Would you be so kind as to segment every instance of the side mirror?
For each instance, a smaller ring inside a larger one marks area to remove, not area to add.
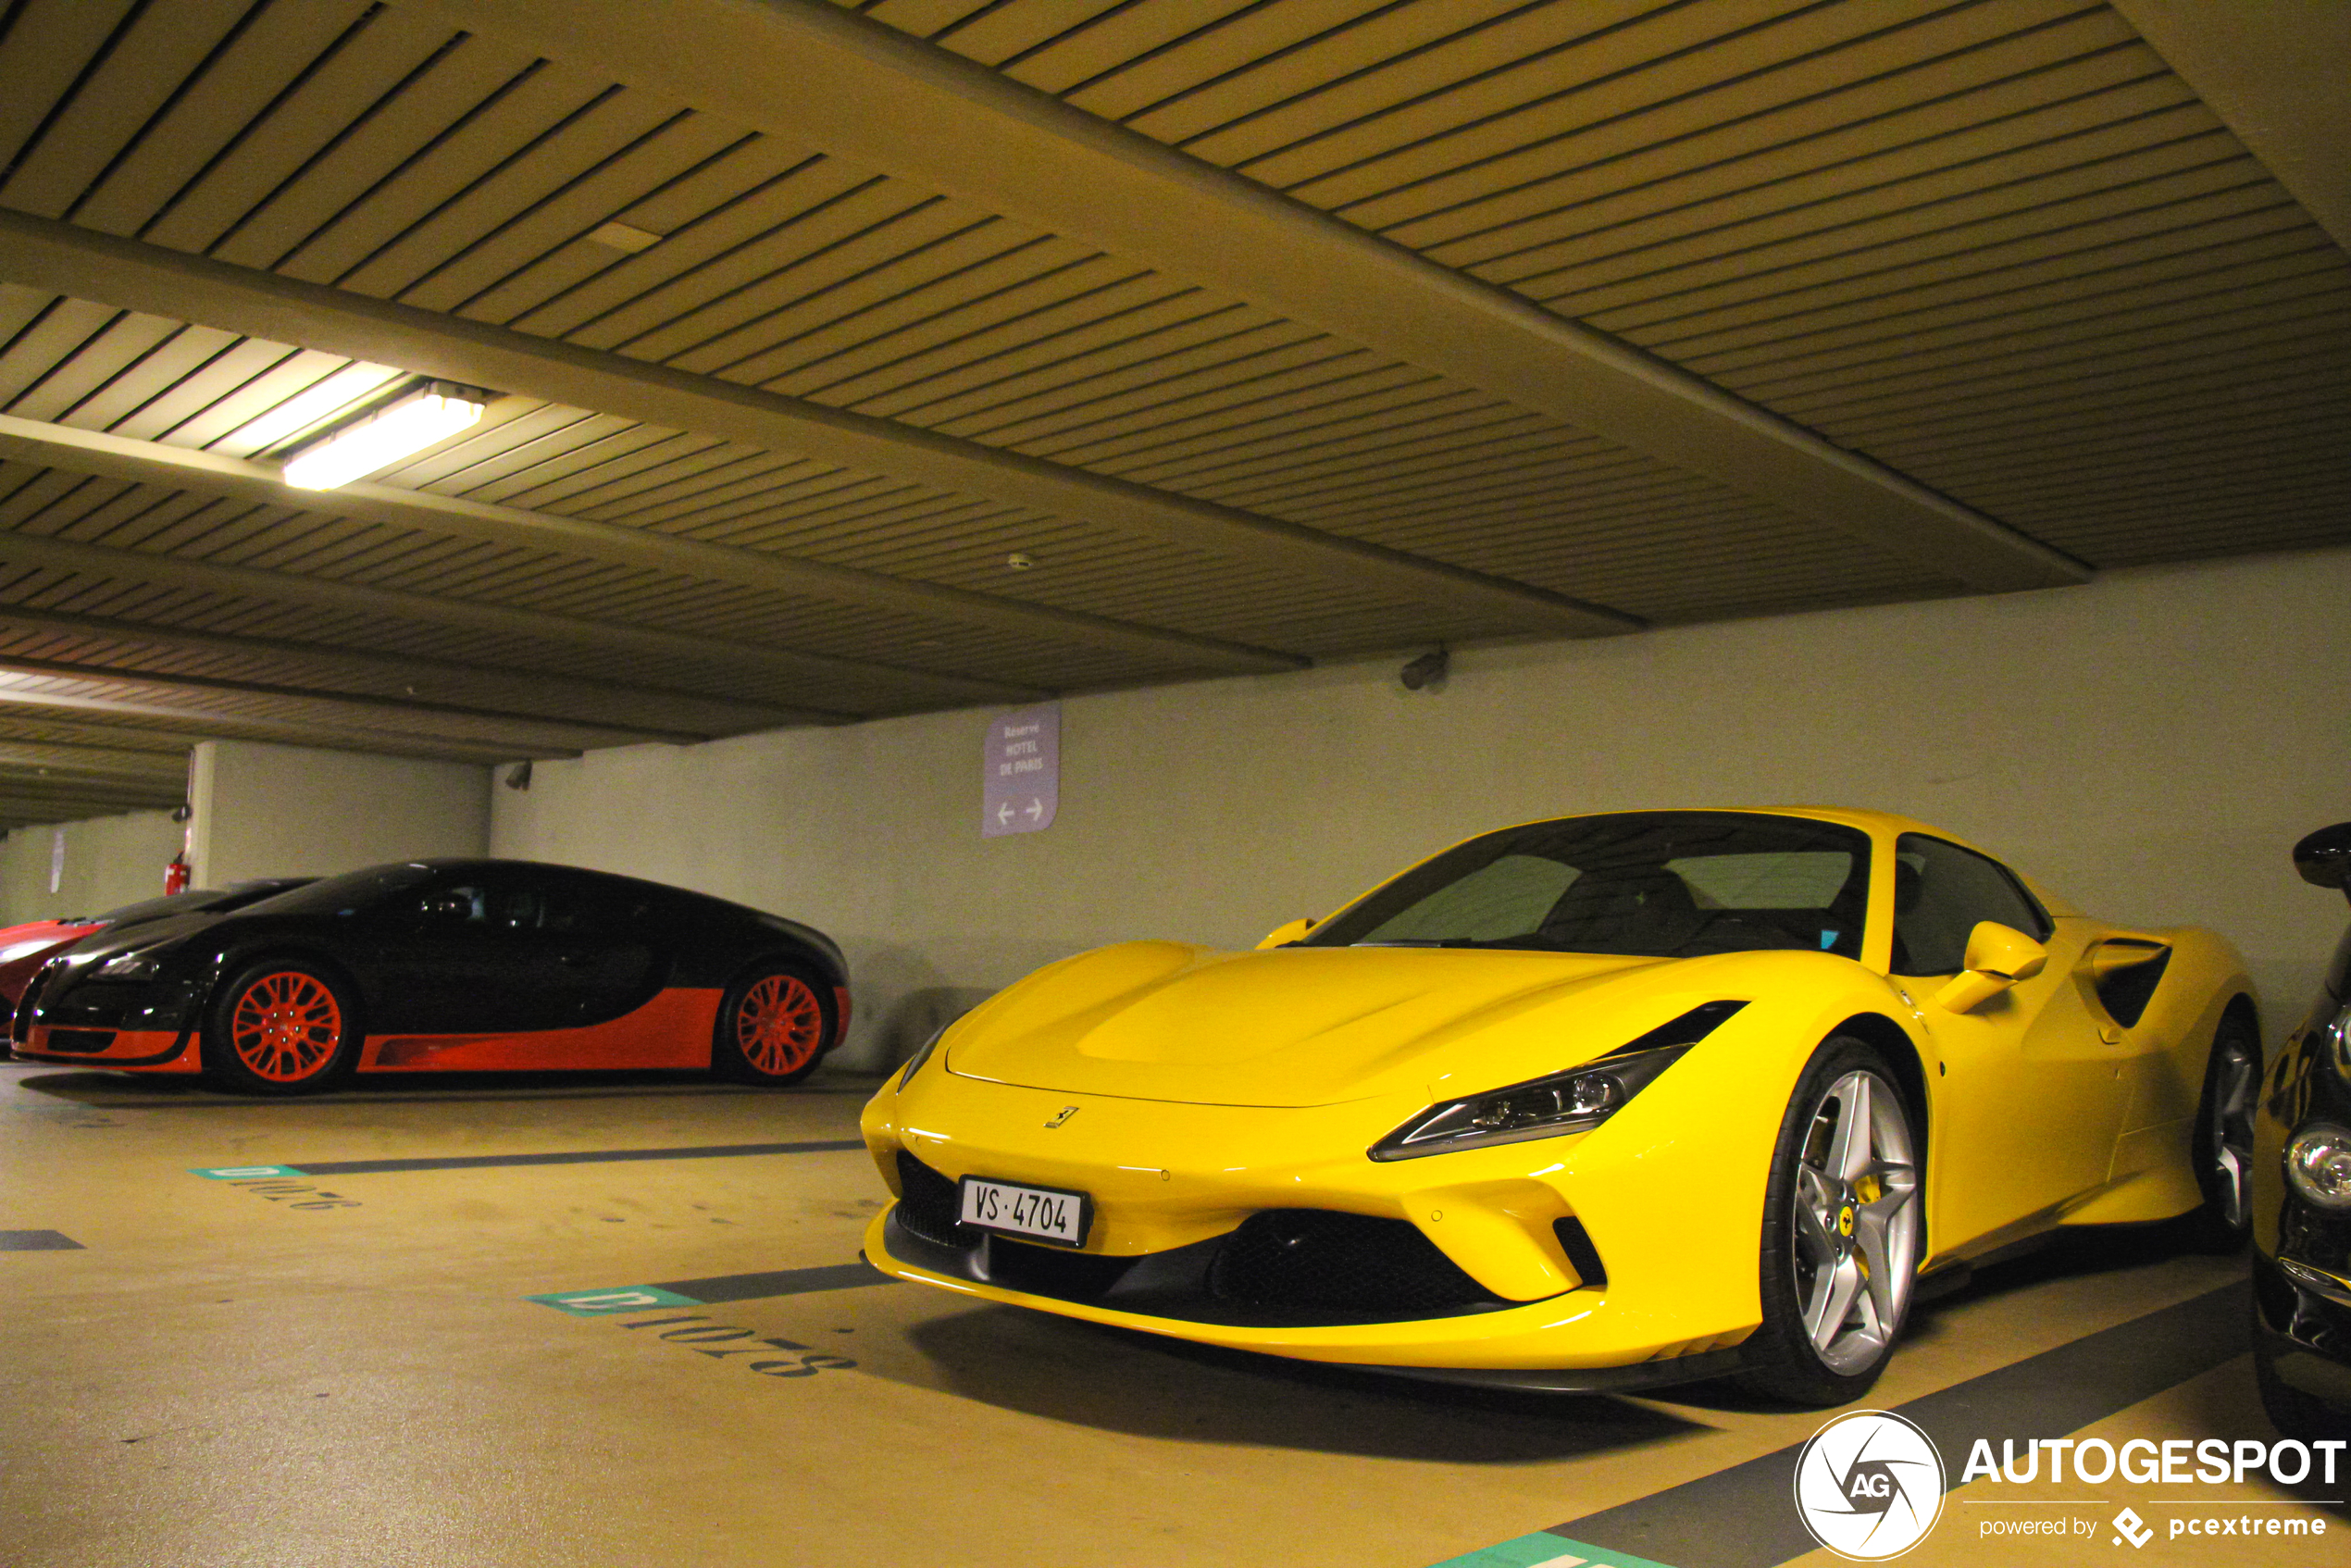
[[[1258,950],[1266,950],[1288,945],[1306,936],[1317,923],[1315,917],[1302,917],[1291,921],[1275,929],[1256,945]]]
[[[1955,1013],[1968,1013],[2011,986],[2043,972],[2048,955],[2044,944],[2012,927],[1992,921],[1982,921],[1972,928],[1963,957],[1964,969],[1938,990],[1934,1000],[1941,1006]]]
[[[2316,886],[2342,890],[2351,898],[2351,823],[2341,823],[2317,830],[2302,839],[2294,848],[2293,857],[2298,874],[2307,882]]]

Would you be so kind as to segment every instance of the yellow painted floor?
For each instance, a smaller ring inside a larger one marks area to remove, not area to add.
[[[1800,1443],[1822,1417],[1755,1408],[1717,1389],[1638,1400],[1463,1391],[1193,1349],[893,1283],[607,1316],[571,1316],[529,1296],[848,1263],[884,1189],[861,1151],[338,1175],[255,1188],[190,1174],[199,1168],[850,1139],[868,1083],[845,1078],[775,1094],[661,1076],[396,1086],[263,1105],[162,1083],[13,1063],[0,1066],[0,1229],[60,1231],[81,1249],[0,1252],[0,1563],[8,1568],[494,1568],[529,1564],[919,1564],[926,1568],[1424,1568]],[[1890,1407],[2229,1283],[2243,1265],[2108,1240],[1990,1272],[1969,1292],[1926,1308],[1872,1402]],[[2208,1489],[2215,1500],[2331,1520],[2325,1542],[1989,1542],[1977,1534],[1985,1486],[1952,1492],[1935,1533],[1905,1561],[1922,1563],[2351,1563],[2351,1514],[2260,1486]],[[2268,1437],[2242,1359],[2122,1412],[2084,1436]],[[2096,1494],[2157,1520],[2154,1492],[2110,1485]]]

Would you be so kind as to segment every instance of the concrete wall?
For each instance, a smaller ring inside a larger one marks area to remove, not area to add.
[[[195,748],[192,784],[191,856],[196,884],[214,886],[250,877],[333,874],[377,863],[412,857],[482,854],[488,840],[490,770],[482,765],[415,760],[252,742],[204,741]]]
[[[2301,832],[2351,815],[2351,550],[2113,574],[2084,589],[1870,608],[1458,653],[1444,689],[1408,694],[1394,678],[1398,660],[1077,698],[1064,704],[1059,818],[1043,833],[982,841],[977,825],[982,711],[758,735],[689,749],[634,747],[539,766],[529,792],[494,791],[492,852],[601,866],[700,889],[815,923],[845,943],[854,970],[860,1023],[841,1061],[880,1064],[911,1049],[935,1018],[1068,952],[1139,935],[1244,945],[1290,916],[1325,913],[1401,865],[1478,829],[1598,808],[1814,802],[1902,811],[1986,845],[2094,913],[2127,922],[2211,924],[2244,949],[2264,988],[2271,1033],[2303,1007],[2346,911],[2342,901],[2296,881],[2286,851]]]
[[[182,846],[184,828],[163,811],[147,811],[49,826],[13,828],[0,844],[0,927],[66,915],[93,914],[163,893],[166,865]],[[57,891],[49,891],[56,842],[62,837],[64,848]]]

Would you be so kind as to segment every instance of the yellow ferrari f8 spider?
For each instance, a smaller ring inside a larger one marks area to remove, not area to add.
[[[952,1025],[887,1082],[865,1113],[864,1135],[896,1200],[867,1234],[866,1256],[884,1272],[976,1297],[1227,1347],[1445,1379],[1565,1390],[1617,1389],[1735,1374],[1772,1397],[1821,1405],[1859,1398],[1885,1364],[1917,1292],[2068,1226],[2169,1220],[2218,1248],[2243,1239],[2259,1039],[2253,992],[2237,955],[2205,929],[2125,930],[2082,915],[1982,852],[1922,825],[1874,812],[1797,808],[1587,815],[1477,836],[1380,885],[1324,922],[1296,921],[1245,953],[1159,940],[1118,944],[1047,966]]]

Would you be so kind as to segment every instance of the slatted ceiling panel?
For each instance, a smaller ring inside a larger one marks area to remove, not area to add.
[[[155,759],[158,765],[168,764],[185,765],[187,743],[177,736],[154,725],[126,725],[118,731],[111,725],[64,723],[59,710],[46,710],[54,718],[40,718],[38,711],[20,706],[14,708],[0,707],[0,742],[22,746],[56,748],[60,754],[71,754],[68,749],[78,746],[97,746],[139,753]]]
[[[989,256],[930,282],[922,283],[805,330],[789,330],[775,348],[711,366],[712,371],[785,393],[838,404],[895,390],[909,380],[1035,341],[1177,292],[1180,286],[1126,259],[1110,257],[1072,241],[1044,238]]]
[[[67,216],[79,224],[117,234],[134,235],[213,160],[233,143],[257,104],[266,104],[292,87],[310,65],[367,13],[367,0],[275,0],[253,6],[200,72],[190,78],[117,155],[104,176],[78,196]]]
[[[1869,193],[1891,183],[2058,147],[2194,105],[2192,93],[2135,40],[2121,41],[2109,15],[2100,12],[1920,62],[1905,69],[1849,80],[1832,91],[1658,138],[1647,116],[1636,116],[1516,155],[1517,170],[1496,165],[1397,193],[1350,209],[1349,217],[1439,261],[1501,282],[1690,231],[1680,215],[1704,207],[1710,227],[1803,209],[1819,201],[1868,202]]]
[[[230,724],[293,726],[317,718],[315,706],[304,698],[235,691],[205,691],[196,698],[184,691],[142,682],[131,676],[116,678],[54,676],[22,672],[0,671],[0,703],[11,694],[50,693],[104,698],[163,705],[200,706],[207,716],[202,721],[209,731],[215,714]]]
[[[789,343],[864,311],[878,308],[972,269],[983,269],[983,281],[1027,268],[1039,272],[1085,254],[1083,248],[897,181],[873,181],[757,248],[613,312],[571,335],[570,340],[693,371],[753,383],[785,374],[793,367]],[[758,273],[712,298],[707,287],[734,271]]]
[[[2248,162],[2196,179],[2155,182],[2122,212],[2107,211],[2130,200],[2122,195],[2078,207],[2035,214],[2025,222],[1872,254],[1867,252],[1742,281],[1698,287],[1592,314],[1592,323],[1667,353],[1686,344],[1694,355],[1719,343],[1797,339],[1811,326],[1885,317],[1912,304],[1931,305],[1947,298],[1977,296],[1995,288],[2079,275],[2083,270],[2170,253],[2182,238],[2193,243],[2200,228],[2250,216],[2268,228],[2308,221]]]
[[[747,135],[679,177],[612,212],[612,218],[665,238],[650,249],[628,255],[587,239],[561,247],[461,307],[457,314],[545,336],[566,337],[654,295],[690,300],[691,289],[680,280],[699,273],[714,292],[759,278],[758,252],[773,233],[870,183],[871,177],[807,151],[785,146],[767,138]],[[649,323],[662,318],[657,310],[644,317]]]
[[[77,722],[67,709],[7,703],[6,691],[0,689],[0,741],[51,741],[63,745],[78,743],[156,751],[159,755],[185,758],[187,747],[199,736],[186,725],[142,715],[90,716],[90,722]]]
[[[1206,495],[1222,483],[1279,470],[1292,460],[1376,458],[1381,441],[1409,439],[1425,425],[1507,418],[1512,411],[1474,392],[1424,380],[1399,389],[1376,388],[1361,393],[1346,382],[1293,396],[1271,397],[1209,417],[1179,422],[1171,431],[1152,431],[1151,438],[1104,439],[1079,448],[1088,459],[1082,466],[1160,488]]]
[[[1801,355],[1884,341],[1900,335],[1904,319],[1913,308],[1930,319],[1982,318],[2008,308],[2031,309],[2054,298],[2094,303],[2104,289],[2171,270],[2162,253],[2170,241],[2187,250],[2264,235],[2274,237],[2281,248],[2307,244],[2307,225],[2295,209],[2269,207],[2241,218],[2071,258],[2033,261],[2000,270],[1897,290],[1867,300],[1813,300],[1813,308],[1769,321],[1723,325],[1702,338],[1686,339],[1694,358],[1737,354],[1749,364],[1771,362],[1775,346]]]
[[[2206,333],[2257,322],[2276,305],[2295,306],[2342,292],[2351,286],[2332,248],[2310,247],[2211,273],[2201,271],[2117,292],[2074,310],[2029,312],[1997,311],[1934,331],[1899,335],[1752,367],[1738,377],[1744,393],[1791,412],[1824,399],[1832,405],[1845,393],[1867,399],[1887,383],[1898,385],[1948,368],[1992,364],[2027,343],[2039,353],[2105,341],[2160,342],[2173,332]]]
[[[351,192],[342,180],[323,180],[317,201],[302,217],[318,218],[314,230],[275,266],[288,275],[381,295],[395,293],[434,265],[453,242],[459,243],[497,220],[483,211],[482,202],[522,193],[509,163],[531,149],[562,141],[570,126],[593,122],[599,101],[612,91],[607,84],[547,63],[525,60],[470,38],[454,46],[442,69],[452,78],[444,102],[459,115],[447,130],[422,146],[407,146],[387,129],[381,151],[383,167],[353,171],[352,185],[369,173],[379,177],[344,208],[330,212],[330,204]],[[278,232],[293,232],[292,221]]]
[[[1478,240],[1486,256],[1582,233],[1802,178],[1848,163],[1910,171],[1972,156],[1969,145],[1922,143],[2161,69],[2109,13],[2070,4],[1963,6],[1817,53],[1787,52],[1793,35],[1760,50],[1753,35],[1652,64],[1418,142],[1408,139],[1330,178],[1305,181],[1293,193],[1417,248]],[[1894,7],[1840,6],[1811,19],[1842,29],[1895,18]],[[1353,134],[1410,129],[1375,121]],[[1796,18],[1773,33],[1801,33],[1806,19]],[[1794,190],[1785,206],[1800,206],[1809,195]]]
[[[690,111],[665,112],[665,106],[633,94],[621,94],[597,107],[603,118],[624,117],[645,127],[593,164],[576,156],[577,147],[549,149],[547,163],[570,151],[563,168],[522,166],[513,173],[544,191],[495,213],[478,239],[431,258],[429,268],[397,291],[404,304],[502,322],[610,268],[628,253],[587,237],[604,223],[615,219],[663,235],[683,219],[661,213],[663,197],[685,186],[746,140],[740,129]]]
[[[928,406],[987,439],[1051,457],[1212,495],[1301,463],[1375,462],[1387,448],[1488,414],[1490,400],[1367,354],[968,207],[821,157],[782,161],[771,148],[761,201],[707,209],[650,253],[615,264],[569,297],[576,340],[835,399],[867,402],[952,376]],[[888,482],[807,509],[799,494],[762,498],[755,456],[702,446],[663,449],[672,494],[641,518],[623,504],[598,506],[591,515],[890,571],[951,574],[1033,541],[1043,520]],[[572,485],[597,468],[580,451],[591,430],[616,445],[661,448],[616,421],[575,430],[544,410],[479,432],[396,481],[503,501],[529,496],[537,474]],[[697,495],[695,469],[731,466],[723,493]],[[410,99],[404,89],[378,115],[416,117],[439,99]],[[737,180],[753,171],[738,144],[708,168],[735,163]],[[570,509],[550,493],[533,504]]]
[[[2212,330],[2150,345],[2135,332],[2116,332],[2107,341],[2075,342],[1945,368],[1941,375],[1884,376],[1876,385],[1789,399],[1785,406],[1815,423],[1835,423],[1849,431],[1870,427],[1880,435],[1924,417],[1964,427],[1970,415],[2014,411],[2020,397],[2050,401],[2125,387],[2143,387],[2148,378],[2173,380],[2271,367],[2282,349],[2307,361],[2312,348],[2330,341],[2340,346],[2351,314],[2351,280],[2346,286],[2288,309],[2264,308],[2256,321],[2216,322]],[[1947,407],[1950,419],[1937,417]]]
[[[185,181],[173,188],[170,152],[159,138],[149,138],[126,157],[120,174],[155,188],[152,212],[140,219],[137,236],[173,249],[207,251],[343,136],[355,122],[414,73],[425,69],[451,40],[450,30],[408,9],[371,6],[323,44],[301,26],[305,20],[341,20],[346,0],[314,6],[306,0],[273,0],[252,31],[290,29],[293,31],[255,51],[292,68],[283,87],[230,73],[208,73],[188,86],[186,102],[200,103],[206,112],[196,143],[205,160]]]
[[[1214,499],[1296,522],[1323,521],[1349,514],[1368,519],[1398,505],[1470,504],[1482,495],[1536,492],[1567,504],[1582,501],[1592,482],[1613,483],[1617,475],[1655,476],[1661,470],[1638,455],[1563,431],[1555,423],[1512,410],[1507,417],[1467,423],[1441,432],[1419,431],[1366,458],[1359,452],[1326,461],[1305,459],[1210,489]]]
[[[458,171],[482,172],[490,154],[479,134],[465,135],[469,121],[487,115],[489,124],[528,134],[546,129],[585,98],[567,99],[564,90],[593,91],[568,73],[547,70],[527,55],[487,40],[437,29],[441,41],[421,62],[375,101],[358,100],[333,106],[327,125],[282,129],[316,147],[285,180],[207,248],[210,255],[240,265],[285,270],[316,281],[331,281],[461,185]],[[525,111],[524,123],[515,124],[515,108]]]
[[[1822,204],[1822,209],[1729,224],[1679,240],[1636,245],[1550,270],[1529,269],[1514,285],[1581,317],[1667,297],[1681,298],[1735,280],[1782,289],[1837,267],[1859,272],[1885,270],[1910,257],[1979,249],[2001,240],[2153,206],[2166,200],[2233,188],[2263,177],[2233,137],[2218,128],[2199,105],[2068,146],[2042,149],[2054,168],[2037,170],[2021,156],[1997,169],[1969,168],[1867,193],[1871,200]]]
[[[0,189],[0,203],[49,217],[62,217],[172,95],[175,90],[232,31],[250,7],[251,0],[178,0],[169,6],[142,6],[132,11],[48,119],[36,138],[20,150]]]
[[[1089,336],[1101,341],[1134,336],[1140,317],[1180,317],[1199,315],[1201,305],[1184,303],[1196,290],[1124,260],[1090,255],[1018,287],[1009,288],[959,314],[952,333],[942,335],[927,321],[868,341],[854,342],[766,381],[768,389],[888,417],[950,396],[976,383],[999,381],[1034,364],[1069,358]]]
[[[230,520],[217,520],[181,545],[192,557],[387,587],[706,635],[725,636],[881,663],[926,664],[906,652],[920,641],[943,649],[939,668],[972,667],[975,673],[1026,682],[1039,680],[1039,663],[1090,679],[1115,680],[1118,669],[1154,671],[1148,660],[1106,664],[1090,653],[1054,649],[1049,638],[1037,656],[1023,655],[1009,639],[1001,653],[976,645],[964,650],[923,617],[840,611],[827,604],[578,562],[530,551],[473,545],[376,526],[332,522],[287,509],[248,508]],[[90,535],[84,521],[139,487],[62,475],[41,475],[17,489],[18,507],[40,504],[29,525],[35,530]],[[496,656],[444,633],[436,643],[405,639],[406,650],[454,658]],[[770,701],[815,701],[806,691],[777,690]],[[103,536],[100,542],[152,545],[154,541]],[[300,636],[302,628],[278,627],[271,634]],[[983,663],[965,667],[951,661],[965,654]],[[360,645],[383,645],[377,631]]]
[[[1116,322],[1117,328],[1135,327],[1132,335],[1106,342],[1075,342],[1064,355],[1052,353],[1060,344],[1044,344],[1044,364],[1031,366],[1014,356],[1010,364],[974,366],[964,379],[971,383],[902,408],[893,417],[989,444],[1009,445],[1098,419],[1115,417],[1269,368],[1337,357],[1349,350],[1320,333],[1243,306],[1193,293],[1177,323]]]

